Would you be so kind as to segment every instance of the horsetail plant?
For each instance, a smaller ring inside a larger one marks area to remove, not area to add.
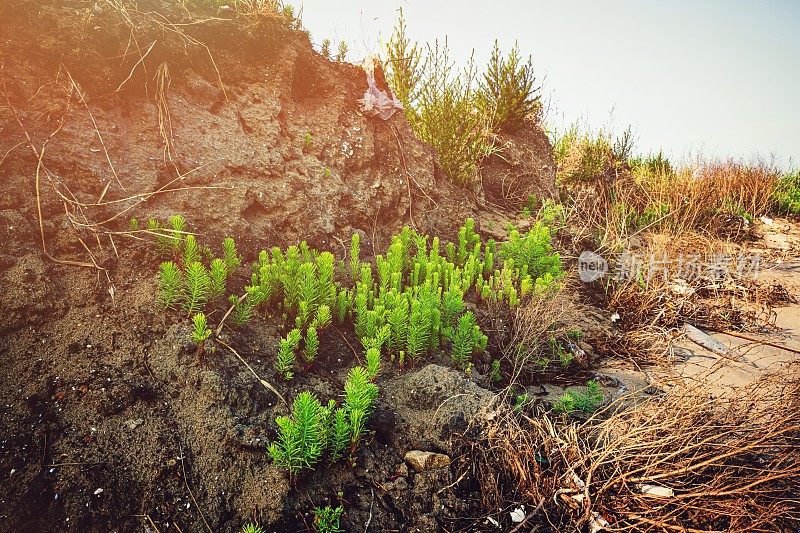
[[[327,430],[323,423],[324,409],[315,395],[307,390],[299,394],[293,404],[291,417],[280,416],[275,419],[279,429],[279,439],[269,445],[268,452],[277,466],[288,469],[291,475],[295,475],[303,468],[312,468],[319,460],[324,450],[324,443]]]
[[[282,375],[285,380],[291,380],[294,376],[294,369],[296,358],[295,351],[299,345],[301,338],[301,333],[299,329],[295,328],[290,331],[285,338],[280,340],[279,349],[275,364],[275,369],[278,374]]]
[[[199,262],[196,261],[188,264],[185,275],[186,281],[184,287],[183,304],[184,308],[190,315],[201,310],[207,301],[211,287],[211,279],[205,267]]]
[[[310,326],[306,332],[305,341],[305,346],[302,355],[304,361],[307,368],[311,366],[317,355],[319,347],[319,339],[316,327]]]
[[[194,315],[192,319],[193,325],[193,329],[191,337],[197,346],[197,355],[203,355],[205,348],[205,343],[212,333],[211,329],[207,325],[207,319],[205,314],[201,312]]]
[[[182,273],[176,264],[171,261],[161,263],[159,270],[158,285],[159,283],[159,302],[166,308],[170,308],[177,304],[181,297],[182,277]]]

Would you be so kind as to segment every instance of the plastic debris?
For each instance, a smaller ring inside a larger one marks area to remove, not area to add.
[[[524,506],[520,506],[510,512],[510,516],[513,523],[520,523],[524,520],[526,515]]]
[[[668,498],[674,497],[674,491],[670,488],[656,485],[646,484],[642,484],[638,486],[639,492],[646,495]]]
[[[392,94],[391,96],[385,91],[378,89],[375,79],[375,75],[374,71],[376,58],[370,54],[365,60],[362,65],[366,75],[368,84],[368,88],[360,102],[362,112],[367,115],[380,117],[384,121],[392,117],[396,111],[404,109],[402,103]]]

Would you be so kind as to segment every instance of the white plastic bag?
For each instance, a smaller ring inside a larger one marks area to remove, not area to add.
[[[386,91],[379,90],[375,81],[374,70],[374,64],[377,59],[371,55],[366,58],[362,65],[366,75],[368,84],[368,88],[360,102],[361,106],[361,111],[367,115],[380,117],[384,121],[392,117],[397,110],[403,110],[403,105],[392,93],[391,97]]]

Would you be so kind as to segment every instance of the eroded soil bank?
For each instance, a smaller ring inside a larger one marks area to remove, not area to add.
[[[129,221],[183,214],[205,243],[233,235],[247,262],[258,250],[305,241],[343,257],[352,232],[360,232],[366,256],[386,246],[388,237],[405,224],[450,239],[466,217],[476,213],[484,191],[458,189],[440,172],[433,150],[415,138],[400,112],[387,121],[363,115],[358,102],[368,85],[361,67],[328,61],[313,51],[305,35],[272,18],[231,18],[218,11],[191,14],[179,6],[157,1],[129,3],[55,2],[0,2],[0,219],[3,223],[0,262],[4,292],[0,345],[5,371],[0,389],[3,435],[0,444],[0,524],[13,531],[173,529],[235,531],[249,518],[285,531],[311,528],[310,508],[339,501],[348,507],[344,527],[360,529],[367,520],[380,529],[450,529],[480,506],[480,497],[459,487],[443,489],[462,465],[431,472],[409,472],[403,454],[413,448],[457,455],[454,442],[490,393],[436,359],[402,373],[392,370],[380,378],[381,398],[372,426],[375,434],[351,464],[338,464],[290,483],[285,473],[272,466],[264,446],[275,437],[274,417],[287,411],[235,358],[220,350],[206,360],[198,361],[183,318],[157,309],[154,275],[161,257],[153,246],[129,233]],[[553,168],[549,144],[540,129],[529,130],[512,157],[489,163],[486,172],[488,198],[498,204],[507,200],[507,175],[522,169],[523,178],[514,177],[512,201],[524,202],[531,190],[553,191]],[[314,371],[279,389],[286,397],[308,388],[325,398],[336,398],[354,358],[352,333],[333,330],[322,336],[324,355]],[[234,341],[256,373],[270,375],[281,324],[268,322],[245,328]],[[240,289],[248,279],[231,280]]]

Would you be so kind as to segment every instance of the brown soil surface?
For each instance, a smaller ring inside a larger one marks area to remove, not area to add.
[[[355,468],[344,462],[289,482],[285,473],[272,465],[265,448],[275,436],[274,417],[287,411],[230,353],[220,348],[204,361],[197,360],[182,319],[156,308],[154,274],[161,259],[153,247],[128,235],[129,220],[184,214],[202,241],[216,246],[223,236],[234,236],[247,262],[261,249],[305,241],[343,257],[352,232],[361,232],[364,254],[373,255],[404,223],[448,239],[478,207],[474,195],[456,187],[440,172],[434,150],[415,138],[401,113],[386,121],[362,115],[357,102],[368,86],[361,67],[328,61],[312,50],[307,37],[269,18],[228,19],[231,14],[211,9],[201,25],[177,4],[151,0],[123,10],[91,1],[0,2],[0,278],[3,288],[0,352],[5,369],[0,388],[0,529],[8,531],[237,530],[249,518],[282,531],[310,529],[312,507],[340,501],[347,509],[344,527],[359,531],[369,519],[376,529],[470,528],[464,521],[481,504],[467,482],[452,486],[462,466],[416,474],[403,468],[403,457],[412,445],[428,451],[455,452],[452,441],[491,394],[453,370],[433,365],[401,374],[391,369],[377,381],[384,392],[371,426],[375,435],[354,459]],[[352,332],[332,330],[322,335],[322,359],[313,371],[278,387],[287,398],[309,388],[325,400],[339,397],[347,369],[354,364]],[[279,319],[250,326],[229,340],[260,375],[270,376],[280,330]],[[474,392],[474,401],[444,402]],[[68,265],[62,261],[96,263],[98,268]],[[231,280],[238,291],[248,279]]]
[[[305,472],[294,481],[272,464],[265,447],[276,435],[274,419],[288,409],[220,344],[206,357],[198,360],[184,315],[159,309],[154,276],[162,257],[153,245],[129,233],[129,221],[183,214],[202,241],[216,247],[223,236],[234,236],[248,264],[260,250],[305,241],[344,258],[352,232],[361,233],[363,255],[375,255],[404,224],[450,240],[467,216],[476,216],[481,233],[500,238],[529,196],[544,198],[555,194],[551,148],[542,130],[530,124],[516,137],[501,137],[503,151],[484,163],[481,188],[470,192],[456,187],[441,173],[434,150],[415,138],[401,113],[384,122],[360,113],[358,101],[368,86],[361,67],[328,61],[312,50],[307,36],[270,17],[231,18],[230,12],[214,8],[193,16],[176,2],[141,0],[137,8],[109,1],[0,1],[0,282],[3,288],[0,330],[0,531],[236,531],[252,519],[274,531],[312,531],[314,506],[344,505],[343,528],[354,531],[450,531],[496,530],[487,516],[511,530],[510,508],[486,509],[466,449],[482,445],[471,421],[495,397],[486,374],[492,355],[482,354],[470,375],[453,370],[444,353],[403,371],[388,363],[376,382],[382,394],[369,424],[370,436],[352,459]],[[274,354],[285,329],[279,315],[223,334],[259,376],[267,378],[290,400],[301,390],[313,390],[324,400],[339,398],[347,371],[356,361],[352,328],[331,328],[322,333],[319,361],[289,383],[273,379]],[[580,292],[570,290],[588,361],[571,379],[582,383],[598,373],[614,396],[653,383],[652,376],[625,368],[594,370],[588,365],[606,352],[591,347],[592,338],[617,339],[608,311],[580,303]],[[443,453],[453,459],[450,467],[416,472],[404,465],[405,453],[413,449]],[[796,224],[764,237],[765,247],[787,235],[779,257],[786,265],[796,240]],[[525,382],[533,394],[557,396],[564,388]],[[239,294],[250,278],[240,273],[228,285]],[[778,316],[796,330],[798,314],[790,309]],[[208,313],[215,324],[225,309],[219,305]]]

